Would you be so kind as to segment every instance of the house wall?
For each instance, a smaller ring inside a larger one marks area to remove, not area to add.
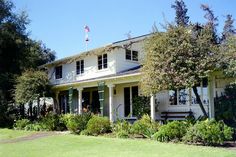
[[[124,48],[120,48],[115,50],[116,69],[116,73],[117,71],[118,73],[125,70],[135,67],[139,66],[142,61],[144,57],[144,50],[143,45],[144,47],[144,41],[140,41],[136,43],[133,43],[129,48],[132,50],[138,51],[138,61],[136,61],[126,60],[126,52]],[[123,42],[125,43],[120,43],[120,45],[124,45],[127,43]]]
[[[52,85],[69,83],[78,81],[83,80],[92,79],[90,78],[95,78],[108,75],[115,74],[116,71],[115,66],[115,62],[114,51],[107,53],[108,61],[108,67],[105,69],[98,70],[98,66],[97,55],[93,55],[82,58],[80,60],[84,59],[84,73],[82,74],[77,75],[76,72],[76,61],[75,61],[71,63],[67,63],[62,65],[62,78],[58,79],[55,79],[55,67],[50,67],[48,71],[49,79],[50,77],[50,82]]]

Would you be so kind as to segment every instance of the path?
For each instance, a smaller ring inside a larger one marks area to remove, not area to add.
[[[21,137],[14,139],[10,139],[0,140],[0,144],[3,143],[1,144],[14,143],[25,141],[29,141],[41,138],[50,136],[54,135],[58,135],[58,133],[54,132],[36,132],[38,133],[29,134],[31,135]]]

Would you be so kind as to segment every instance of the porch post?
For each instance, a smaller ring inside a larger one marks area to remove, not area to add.
[[[156,95],[152,94],[150,99],[151,113],[151,118],[154,122],[155,120],[155,96]]]
[[[111,122],[113,122],[114,121],[113,116],[113,91],[114,85],[112,84],[107,86],[109,87],[109,117]]]
[[[210,119],[211,119],[215,118],[215,114],[214,103],[214,97],[215,81],[215,76],[210,76],[208,79],[208,93],[209,105],[208,103],[209,107],[209,115],[208,115]]]
[[[78,109],[77,110],[78,114],[82,114],[82,92],[83,88],[77,88],[78,94]]]
[[[58,112],[59,104],[59,91],[56,91],[55,94],[55,102],[53,104],[53,112],[56,113]]]

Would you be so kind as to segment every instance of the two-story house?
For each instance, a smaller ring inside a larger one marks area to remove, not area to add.
[[[54,110],[58,113],[76,113],[80,114],[83,112],[90,111],[101,114],[108,117],[109,117],[112,122],[118,118],[134,117],[133,112],[132,98],[141,94],[139,82],[141,78],[140,64],[145,54],[144,48],[145,39],[151,35],[149,34],[129,39],[120,41],[95,49],[84,52],[77,55],[61,59],[44,65],[47,69],[50,80],[55,96]],[[152,119],[161,119],[164,112],[173,112],[172,116],[176,118],[176,114],[191,111],[196,118],[203,114],[191,89],[180,89],[178,90],[163,91],[151,97],[150,105],[151,109],[151,115]],[[222,78],[218,79],[216,74],[203,81],[199,86],[198,90],[205,108],[210,117],[214,117],[214,98],[217,93],[222,93],[225,82]]]

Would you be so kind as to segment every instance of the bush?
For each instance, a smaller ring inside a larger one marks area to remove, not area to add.
[[[116,137],[121,138],[128,138],[131,131],[131,127],[130,123],[124,120],[119,120],[113,125],[112,132],[115,133]]]
[[[92,116],[91,113],[84,113],[80,115],[65,115],[64,121],[66,125],[66,126],[68,129],[69,130],[75,133],[78,133],[85,129],[86,129],[87,124],[89,120],[90,120]]]
[[[181,141],[182,137],[186,134],[188,126],[188,123],[184,121],[173,121],[166,124],[167,125],[162,125],[159,129],[159,131],[153,135],[153,139],[154,139],[161,142],[167,142],[171,141],[176,142]]]
[[[87,130],[88,134],[92,135],[96,135],[94,136],[101,134],[109,132],[111,128],[110,127],[110,122],[108,118],[106,117],[101,117],[94,115],[93,115],[91,119],[88,122],[86,132]]]
[[[206,120],[204,121],[200,121],[198,122],[194,125],[189,128],[186,134],[183,138],[183,140],[187,143],[192,143],[197,144],[195,143],[200,143],[204,145],[218,145],[223,144],[224,141],[232,139],[233,129],[225,125],[222,121],[218,122],[214,120]]]
[[[134,134],[142,135],[144,137],[151,138],[152,135],[158,131],[160,125],[159,124],[159,123],[152,121],[149,115],[143,115],[141,119],[136,121],[135,122],[132,126],[131,131]]]
[[[132,101],[133,107],[133,113],[136,117],[140,118],[144,115],[150,113],[150,97],[141,96],[137,96],[133,98],[133,103]]]
[[[43,118],[42,117],[41,123],[44,125],[45,129],[50,130],[48,131],[61,130],[62,122],[60,120],[60,116],[54,113],[51,112],[49,113]]]
[[[37,123],[31,123],[27,125],[26,124],[25,130],[30,131],[46,131],[47,130],[43,124],[41,123],[35,122]]]
[[[30,120],[26,119],[20,119],[22,120],[17,120],[14,125],[14,128],[18,130],[24,130],[26,126],[30,124],[31,123]]]

